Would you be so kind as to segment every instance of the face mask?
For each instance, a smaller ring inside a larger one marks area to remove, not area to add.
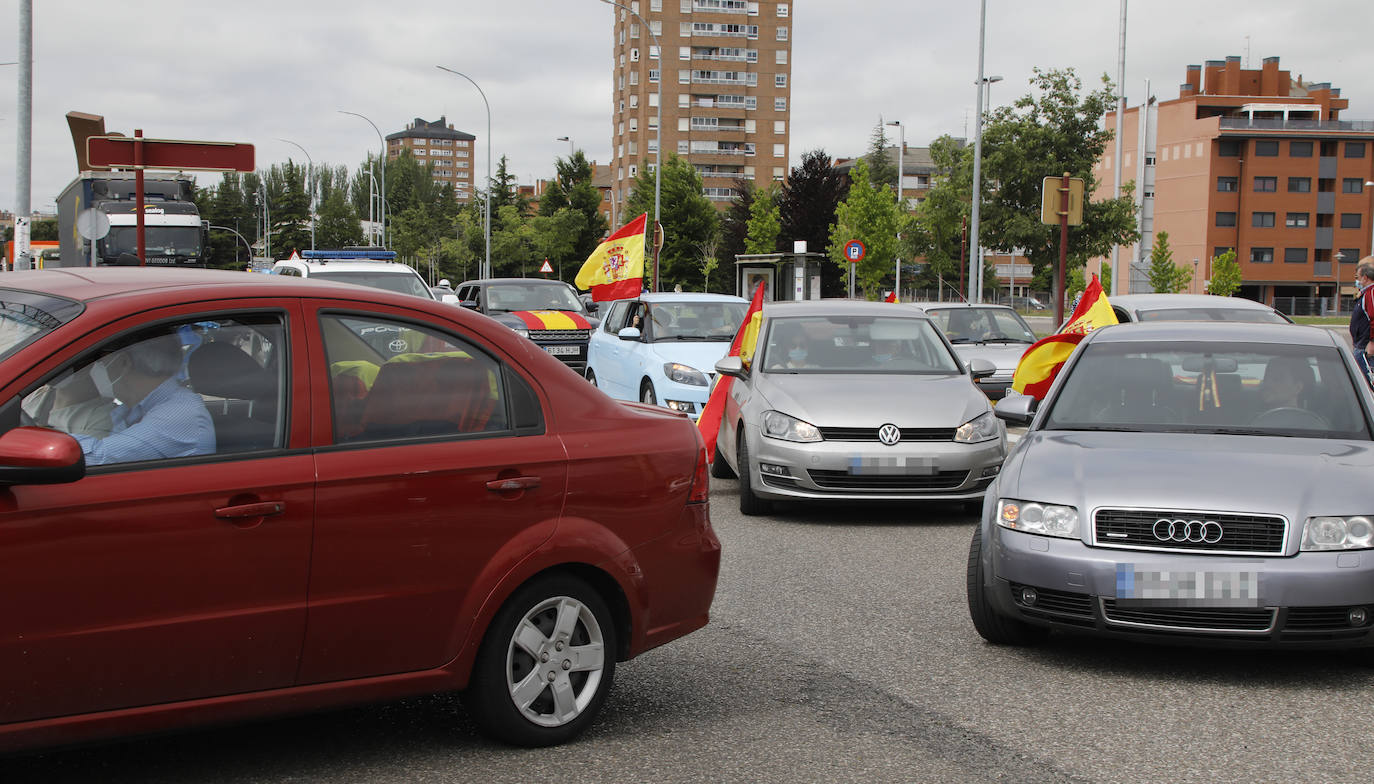
[[[123,373],[118,378],[112,379],[109,374],[108,365],[112,360],[108,358],[95,361],[91,367],[90,374],[91,379],[101,397],[111,400],[115,400],[116,396],[113,385],[118,381],[123,379]]]
[[[881,363],[885,363],[890,361],[893,359],[893,355],[890,353],[886,353],[882,354],[874,354],[873,357],[874,361]]]
[[[804,348],[791,348],[788,354],[789,360],[797,362],[805,360],[807,356],[807,350]]]

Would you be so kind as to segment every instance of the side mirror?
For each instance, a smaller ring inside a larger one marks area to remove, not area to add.
[[[476,300],[464,300],[458,303],[461,307],[473,310],[477,310],[478,304]]]
[[[0,435],[0,485],[60,484],[74,482],[84,477],[86,466],[81,447],[76,440],[66,433],[39,427],[17,427]]]
[[[1012,397],[1007,397],[997,402],[994,408],[994,416],[1012,425],[1028,425],[1033,418],[1039,401],[1031,395],[1017,395]]]
[[[738,378],[743,378],[745,374],[743,363],[739,356],[728,356],[723,358],[715,363],[715,369],[718,374]]]
[[[599,308],[599,303],[591,300],[585,300],[583,304],[588,314],[594,314],[598,312]]]
[[[639,340],[641,336],[641,333],[639,329],[634,327],[625,327],[618,332],[617,335],[621,340]]]
[[[995,373],[997,369],[995,365],[991,361],[981,358],[973,358],[968,363],[968,367],[972,377],[976,381],[980,379],[989,377]]]

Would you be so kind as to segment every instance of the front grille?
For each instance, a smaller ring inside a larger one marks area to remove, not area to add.
[[[945,490],[949,490],[962,486],[968,475],[968,470],[944,471],[931,474],[884,474],[856,475],[837,470],[808,470],[810,477],[817,486],[828,489],[878,491]]]
[[[1288,610],[1284,630],[1300,632],[1320,632],[1337,631],[1342,632],[1356,631],[1365,632],[1369,626],[1352,627],[1348,620],[1348,613],[1353,606],[1333,606],[1331,607],[1293,607]],[[1367,612],[1371,608],[1365,608]]]
[[[1170,510],[1099,509],[1094,515],[1096,545],[1108,547],[1126,547],[1166,551],[1277,555],[1283,554],[1287,527],[1286,519],[1270,516]],[[1155,522],[1161,519],[1191,521],[1213,521],[1221,526],[1223,533],[1218,542],[1160,541],[1154,534]]]
[[[529,330],[528,335],[529,339],[537,342],[542,341],[586,341],[589,337],[589,330],[583,329],[576,329],[572,330]]]
[[[1274,628],[1276,609],[1266,608],[1119,606],[1115,599],[1101,598],[1104,617],[1112,623],[1148,627],[1182,629],[1204,632],[1208,631],[1229,632],[1266,632]]]
[[[823,439],[829,441],[861,441],[878,442],[878,428],[850,428],[820,427],[819,431]],[[901,428],[901,441],[952,441],[955,434],[955,428]]]
[[[1091,626],[1093,622],[1092,599],[1091,595],[1050,589],[1044,589],[1031,586],[1037,595],[1036,603],[1032,607],[1021,603],[1021,591],[1028,586],[1017,583],[1009,583],[1012,598],[1024,612],[1065,622],[1077,622],[1080,626],[1085,619]]]

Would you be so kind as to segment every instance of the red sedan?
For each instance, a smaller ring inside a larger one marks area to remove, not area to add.
[[[105,268],[13,273],[0,277],[0,705],[0,749],[26,748],[458,689],[469,711],[489,736],[523,746],[564,742],[588,727],[608,696],[616,664],[705,625],[719,570],[720,546],[710,524],[703,443],[691,422],[664,409],[616,403],[509,328],[463,309],[368,289],[229,272]]]

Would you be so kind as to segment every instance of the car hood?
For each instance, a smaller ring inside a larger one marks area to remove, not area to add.
[[[1184,434],[1097,432],[1030,431],[1010,454],[999,481],[1000,496],[1077,506],[1084,515],[1099,506],[1170,508],[1286,515],[1295,523],[1312,514],[1348,515],[1369,512],[1368,478],[1374,474],[1374,443],[1358,441],[1272,437]]]
[[[1014,371],[1022,356],[1031,344],[1027,343],[960,343],[953,346],[958,358],[966,364],[974,359],[982,359],[992,362],[997,368],[996,377],[1008,376]]]
[[[689,366],[709,375],[714,375],[714,364],[727,354],[731,345],[730,341],[703,342],[699,341],[657,341],[649,344],[653,354],[664,362],[674,362]]]
[[[820,427],[878,427],[887,423],[910,428],[955,428],[991,409],[987,398],[974,387],[968,375],[935,376],[890,374],[770,374],[761,374],[757,388],[768,408],[780,411]]]

